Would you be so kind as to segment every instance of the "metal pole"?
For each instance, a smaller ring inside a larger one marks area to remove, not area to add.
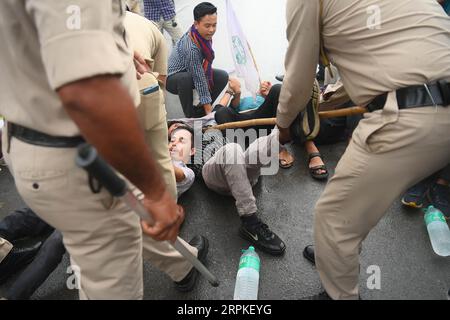
[[[118,176],[111,168],[97,153],[95,148],[88,144],[84,144],[78,147],[78,154],[76,160],[77,165],[85,170],[99,181],[113,196],[121,199],[132,210],[139,215],[141,219],[147,221],[151,226],[153,223],[151,217],[146,209],[142,204],[127,187],[125,181]],[[205,276],[212,286],[217,287],[219,283],[218,279],[180,242],[177,236],[176,242],[170,244],[202,274]]]

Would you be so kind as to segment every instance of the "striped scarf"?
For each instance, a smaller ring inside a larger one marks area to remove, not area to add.
[[[196,46],[200,49],[202,53],[204,58],[203,63],[203,68],[206,76],[208,80],[208,85],[210,92],[214,85],[213,76],[212,63],[215,57],[215,54],[212,48],[212,42],[205,39],[199,34],[194,25],[192,25],[189,34],[190,37]]]

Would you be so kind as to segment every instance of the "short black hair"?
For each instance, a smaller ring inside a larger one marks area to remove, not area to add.
[[[216,7],[212,4],[208,2],[202,2],[195,7],[193,11],[194,15],[194,20],[198,22],[205,16],[208,15],[212,15],[217,13],[217,7]]]
[[[170,128],[170,126],[174,125],[172,124],[177,124],[177,123],[185,125],[188,124],[184,121],[180,120],[168,120],[167,123],[167,127]]]

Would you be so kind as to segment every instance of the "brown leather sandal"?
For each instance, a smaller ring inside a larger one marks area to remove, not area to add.
[[[310,174],[314,179],[321,180],[327,180],[329,175],[326,165],[322,165],[311,167],[309,167],[309,165],[312,159],[316,157],[320,157],[323,162],[323,158],[322,156],[319,152],[315,152],[308,155],[308,167],[310,172]],[[322,173],[317,173],[321,171],[326,171]]]

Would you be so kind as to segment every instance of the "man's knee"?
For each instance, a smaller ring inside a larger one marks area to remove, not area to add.
[[[272,86],[269,92],[269,95],[279,96],[281,89],[281,84],[276,84]]]
[[[216,113],[215,114],[215,121],[219,124],[227,123],[235,121],[235,117],[230,108],[219,105],[218,104],[215,108]]]
[[[182,89],[186,89],[191,90],[194,88],[193,77],[192,79],[192,74],[187,72],[182,72],[175,74],[167,78],[167,84],[166,86],[168,90],[172,90],[175,88],[179,89],[178,90]]]
[[[228,83],[229,77],[228,73],[226,71],[218,69],[214,69],[214,77],[215,81],[222,84],[225,83],[225,84]]]

